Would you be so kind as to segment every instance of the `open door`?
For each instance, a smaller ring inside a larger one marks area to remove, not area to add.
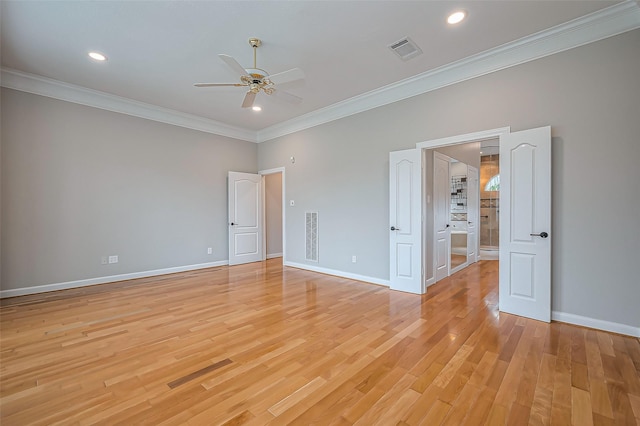
[[[503,226],[500,233],[499,300],[499,309],[502,311],[546,322],[550,322],[551,238],[551,135],[550,127],[543,127],[500,136],[500,172],[501,176],[500,189],[500,222]]]
[[[434,252],[436,264],[435,269],[436,282],[449,276],[450,270],[450,205],[451,201],[450,176],[450,158],[438,152],[434,152],[434,221],[435,247]]]
[[[233,265],[264,260],[263,233],[262,175],[236,172],[228,172],[228,206],[229,228],[229,265]]]
[[[420,294],[425,292],[422,277],[422,164],[421,149],[411,149],[390,153],[390,289]]]

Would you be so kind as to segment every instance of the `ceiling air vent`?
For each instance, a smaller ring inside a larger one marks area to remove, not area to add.
[[[389,44],[389,48],[397,54],[401,59],[405,61],[422,54],[422,51],[410,38],[406,37],[390,45]]]

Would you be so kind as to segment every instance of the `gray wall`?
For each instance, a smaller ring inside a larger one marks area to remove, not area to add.
[[[265,217],[266,227],[265,231],[266,243],[266,255],[269,256],[283,254],[282,235],[282,172],[265,175]]]
[[[310,265],[383,279],[389,276],[388,243],[388,151],[411,148],[418,142],[506,126],[514,131],[552,125],[553,230],[552,310],[638,327],[640,319],[637,308],[640,295],[636,263],[640,246],[640,222],[636,219],[640,208],[640,139],[640,83],[640,29],[595,43],[484,76],[260,144],[259,149],[259,169],[286,166],[287,199],[296,199],[296,206],[287,208],[286,238],[287,260],[304,264],[304,211],[319,211],[319,264]],[[294,165],[286,161],[293,154],[297,158]],[[352,254],[358,255],[358,263],[350,263]]]
[[[227,199],[227,170],[257,173],[257,146],[250,143],[7,89],[2,89],[2,264],[2,290],[13,289],[114,275],[228,260]],[[119,264],[101,265],[101,257],[118,254]],[[207,247],[213,247],[213,255],[207,255]]]

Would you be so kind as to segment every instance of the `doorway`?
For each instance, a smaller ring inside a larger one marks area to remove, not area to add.
[[[426,177],[425,187],[433,186],[433,208],[436,244],[435,256],[436,260],[436,282],[478,261],[478,248],[477,229],[479,213],[478,170],[480,163],[480,142],[475,142],[444,147],[424,151],[427,157],[433,156],[433,180],[431,184]],[[427,254],[425,260],[429,258]]]
[[[510,127],[504,127],[489,130],[432,140],[415,144],[417,149],[422,153],[422,163],[425,170],[434,170],[434,157],[432,153],[436,150],[441,153],[465,163],[474,167],[479,175],[481,142],[489,140],[499,140],[502,136],[510,133]],[[431,173],[424,173],[422,183],[423,190],[421,199],[422,209],[424,213],[422,238],[423,254],[423,279],[421,284],[422,292],[425,292],[428,287],[436,282],[436,262],[433,261],[436,254],[436,248],[434,243],[436,239],[434,230],[435,222],[435,216],[434,212],[435,198]],[[467,222],[472,221],[473,238],[467,256],[474,261],[483,259],[479,251],[479,214],[474,218],[467,217]],[[479,209],[479,202],[474,206],[469,206],[474,212]]]
[[[282,257],[283,253],[282,247],[283,243],[282,233],[283,229],[282,214],[283,214],[282,173],[280,172],[263,175],[264,181],[265,224],[264,228],[265,232],[265,247],[266,259]]]
[[[260,171],[259,173],[262,177],[263,182],[264,206],[264,239],[264,247],[265,259],[277,258],[280,257],[285,258],[285,197],[285,169],[283,167]]]
[[[480,252],[483,259],[497,259],[499,254],[500,223],[499,219],[500,205],[500,185],[499,140],[494,139],[481,142],[480,183],[480,218],[479,222],[480,232]]]

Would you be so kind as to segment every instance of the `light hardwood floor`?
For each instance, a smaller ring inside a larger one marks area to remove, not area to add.
[[[203,424],[437,425],[484,424],[640,425],[640,343],[637,339],[559,323],[547,324],[497,312],[497,261],[480,262],[429,288],[427,296],[408,295],[370,284],[283,267],[279,258],[267,262],[197,271],[3,300],[1,310],[1,425],[38,424]]]

